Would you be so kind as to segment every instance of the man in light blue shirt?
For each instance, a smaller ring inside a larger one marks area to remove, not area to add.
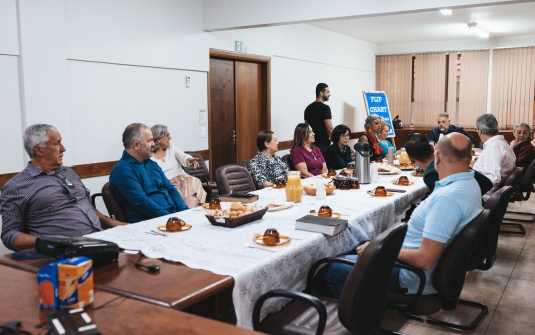
[[[459,133],[452,133],[444,136],[438,143],[435,158],[435,166],[440,178],[435,184],[435,191],[415,209],[408,223],[408,230],[398,257],[399,260],[424,271],[426,278],[423,294],[432,294],[437,293],[432,284],[432,275],[437,263],[445,248],[468,223],[482,212],[480,187],[474,177],[474,172],[469,170],[472,144],[467,137]],[[330,266],[325,275],[325,281],[330,290],[333,297],[338,298],[351,269],[349,265],[335,263]],[[388,288],[405,290],[410,294],[415,294],[418,288],[419,280],[417,276],[410,271],[394,268]],[[366,247],[366,243],[356,249],[358,255]],[[357,259],[357,255],[347,255],[346,258]]]

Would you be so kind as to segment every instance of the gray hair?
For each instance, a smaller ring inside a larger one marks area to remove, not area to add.
[[[134,141],[142,142],[143,139],[141,133],[141,129],[150,129],[149,127],[141,123],[133,123],[129,125],[125,128],[125,129],[122,136],[123,145],[126,150],[130,149]]]
[[[368,126],[372,124],[376,119],[381,119],[379,118],[381,117],[376,114],[371,114],[365,119],[365,123],[364,125],[365,131],[368,127]]]
[[[531,133],[531,129],[529,125],[526,123],[522,122],[517,124],[513,127],[513,132],[516,131],[517,128],[523,127],[529,130],[527,131],[530,133]]]
[[[153,136],[153,140],[155,144],[153,151],[153,152],[157,152],[160,146],[158,142],[158,140],[165,136],[168,132],[168,127],[164,125],[158,124],[155,125],[151,127],[151,131]]]
[[[437,118],[444,117],[446,117],[449,121],[449,114],[445,112],[440,112],[442,113],[439,113]]]
[[[476,130],[480,129],[482,133],[488,135],[493,136],[499,133],[497,119],[491,114],[484,114],[479,116],[476,120],[476,127],[475,125]]]
[[[41,148],[45,148],[49,139],[47,132],[51,130],[58,132],[58,131],[54,126],[46,124],[34,124],[26,128],[23,137],[23,141],[25,149],[31,160],[36,156],[34,150],[33,152],[33,147],[36,145]]]

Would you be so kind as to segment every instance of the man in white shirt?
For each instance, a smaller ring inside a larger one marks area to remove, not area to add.
[[[498,123],[495,117],[491,114],[483,114],[476,119],[476,130],[483,143],[483,153],[477,157],[477,160],[472,161],[471,165],[473,169],[483,174],[490,179],[493,184],[493,188],[483,196],[483,200],[487,200],[498,188],[500,184],[511,172],[515,166],[516,157],[513,151],[505,140],[503,135],[498,135]]]

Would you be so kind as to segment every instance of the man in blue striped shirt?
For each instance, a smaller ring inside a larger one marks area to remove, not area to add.
[[[23,137],[25,148],[31,160],[21,172],[7,182],[1,190],[0,201],[0,214],[2,218],[2,241],[7,248],[14,250],[33,248],[35,244],[36,236],[53,235],[80,236],[101,230],[102,226],[109,227],[125,224],[107,217],[99,212],[92,206],[89,192],[76,173],[71,169],[63,165],[63,155],[66,150],[62,142],[62,138],[57,129],[50,125],[44,124],[36,124],[27,128]]]

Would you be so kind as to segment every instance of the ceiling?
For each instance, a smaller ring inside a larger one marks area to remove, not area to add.
[[[363,18],[334,20],[309,23],[310,25],[376,44],[450,40],[473,39],[478,37],[468,30],[467,23],[476,22],[490,32],[490,38],[521,35],[535,34],[535,2],[453,9],[450,16],[443,15],[438,10],[415,13],[370,17]]]

